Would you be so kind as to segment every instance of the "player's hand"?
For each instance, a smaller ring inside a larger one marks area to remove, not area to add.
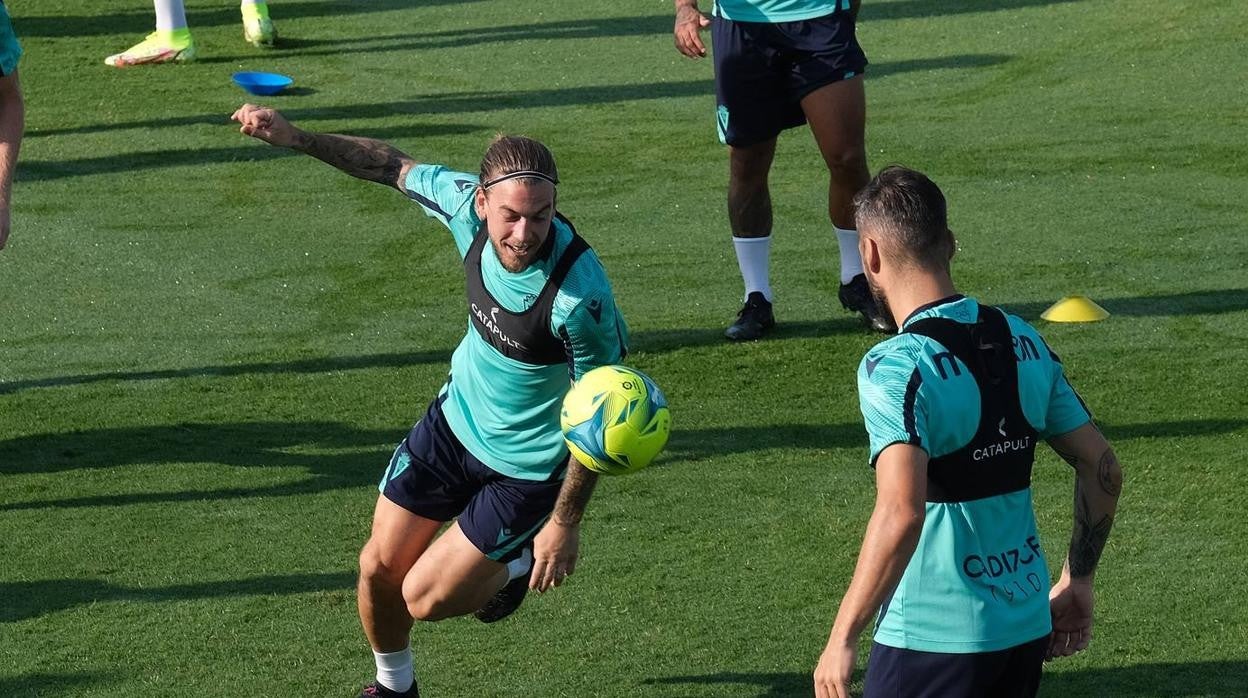
[[[579,524],[558,524],[552,517],[534,539],[534,565],[530,581],[530,588],[541,593],[561,584],[574,573],[579,551]]]
[[[287,147],[294,147],[297,142],[299,130],[274,109],[251,104],[245,104],[230,116],[232,120],[241,123],[240,132],[276,146]]]
[[[710,19],[700,12],[695,3],[680,5],[677,9],[674,31],[675,46],[680,53],[691,58],[698,58],[705,57],[707,52],[700,36],[700,31],[710,25]]]
[[[821,656],[814,673],[814,686],[816,698],[850,698],[849,687],[856,662],[857,655],[856,642],[831,638]]]
[[[1059,657],[1069,656],[1086,649],[1090,642],[1093,617],[1093,590],[1091,580],[1072,580],[1065,573],[1050,592],[1050,606],[1053,629],[1046,655],[1046,661]]]
[[[6,206],[0,206],[0,251],[5,247],[10,231],[11,222],[10,209]]]

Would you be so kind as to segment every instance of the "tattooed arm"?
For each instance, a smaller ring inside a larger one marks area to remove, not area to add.
[[[529,587],[543,593],[553,586],[560,586],[566,577],[574,572],[579,553],[579,533],[580,523],[599,476],[583,466],[574,458],[570,458],[565,479],[560,491],[550,520],[534,540],[534,566]]]
[[[1070,546],[1060,579],[1051,591],[1050,598],[1053,627],[1048,657],[1068,656],[1086,648],[1091,638],[1094,575],[1112,526],[1123,481],[1122,471],[1114,452],[1102,435],[1092,424],[1088,423],[1076,430],[1049,440],[1051,447],[1076,470],[1074,494],[1074,523]]]
[[[241,132],[276,146],[287,147],[310,155],[355,177],[392,186],[402,191],[404,181],[415,160],[387,143],[373,139],[341,135],[308,132],[294,126],[275,110],[246,103],[231,116],[232,120],[239,122]]]

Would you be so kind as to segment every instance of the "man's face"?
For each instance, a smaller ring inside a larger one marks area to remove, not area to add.
[[[532,183],[520,180],[509,180],[491,187],[489,191],[478,189],[475,202],[477,214],[485,221],[488,235],[500,262],[506,270],[513,273],[523,271],[535,260],[540,249],[550,233],[555,207],[555,189],[553,184],[543,181]]]

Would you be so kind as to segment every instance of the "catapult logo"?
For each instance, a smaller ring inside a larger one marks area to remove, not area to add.
[[[1031,444],[1031,436],[1025,436],[1018,439],[1006,439],[984,447],[973,449],[972,456],[974,461],[981,461],[1013,452],[1025,451]],[[1008,437],[1005,427],[1005,420],[1003,417],[996,428],[1001,436]]]
[[[508,336],[499,326],[497,320],[497,315],[500,310],[498,307],[493,307],[488,315],[475,303],[471,303],[471,309],[473,314],[478,322],[492,335],[499,341],[505,345],[521,350],[525,350],[525,347]]]

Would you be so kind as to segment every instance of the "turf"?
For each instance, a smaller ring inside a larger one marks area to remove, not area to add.
[[[101,60],[150,31],[150,7],[141,1],[13,0],[28,112],[10,244],[0,263],[0,696],[351,695],[372,671],[354,609],[354,569],[387,453],[438,389],[463,328],[462,272],[447,234],[396,193],[241,137],[226,118],[245,98],[228,80],[235,69],[270,69],[295,76],[294,93],[266,99],[304,127],[386,138],[418,158],[472,170],[494,132],[521,132],[546,140],[561,161],[561,206],[601,253],[633,331],[631,363],[654,376],[670,396],[676,428],[667,456],[643,474],[603,482],[585,525],[582,565],[568,587],[528,601],[515,619],[489,628],[467,619],[416,628],[413,642],[427,696],[802,696],[850,573],[874,494],[853,378],[858,359],[876,341],[835,305],[835,246],[823,212],[825,174],[808,132],[783,137],[772,184],[777,217],[773,264],[780,328],[765,342],[730,346],[719,338],[741,297],[723,209],[727,157],[715,139],[710,63],[683,60],[671,46],[671,3],[273,0],[282,49],[268,54],[244,46],[233,2],[192,0],[189,14],[203,61],[190,65],[111,71]],[[962,290],[1032,319],[1061,295],[1086,292],[1114,314],[1099,325],[1041,325],[1118,450],[1128,476],[1120,514],[1098,577],[1098,627],[1089,652],[1048,666],[1043,695],[1238,696],[1248,691],[1247,518],[1248,440],[1248,235],[1242,101],[1246,15],[1232,2],[977,0],[867,0],[859,33],[870,58],[868,144],[873,168],[897,160],[928,171],[946,190],[961,248],[954,269]],[[1036,504],[1049,560],[1060,560],[1070,528],[1070,471],[1046,452],[1036,466]]]

